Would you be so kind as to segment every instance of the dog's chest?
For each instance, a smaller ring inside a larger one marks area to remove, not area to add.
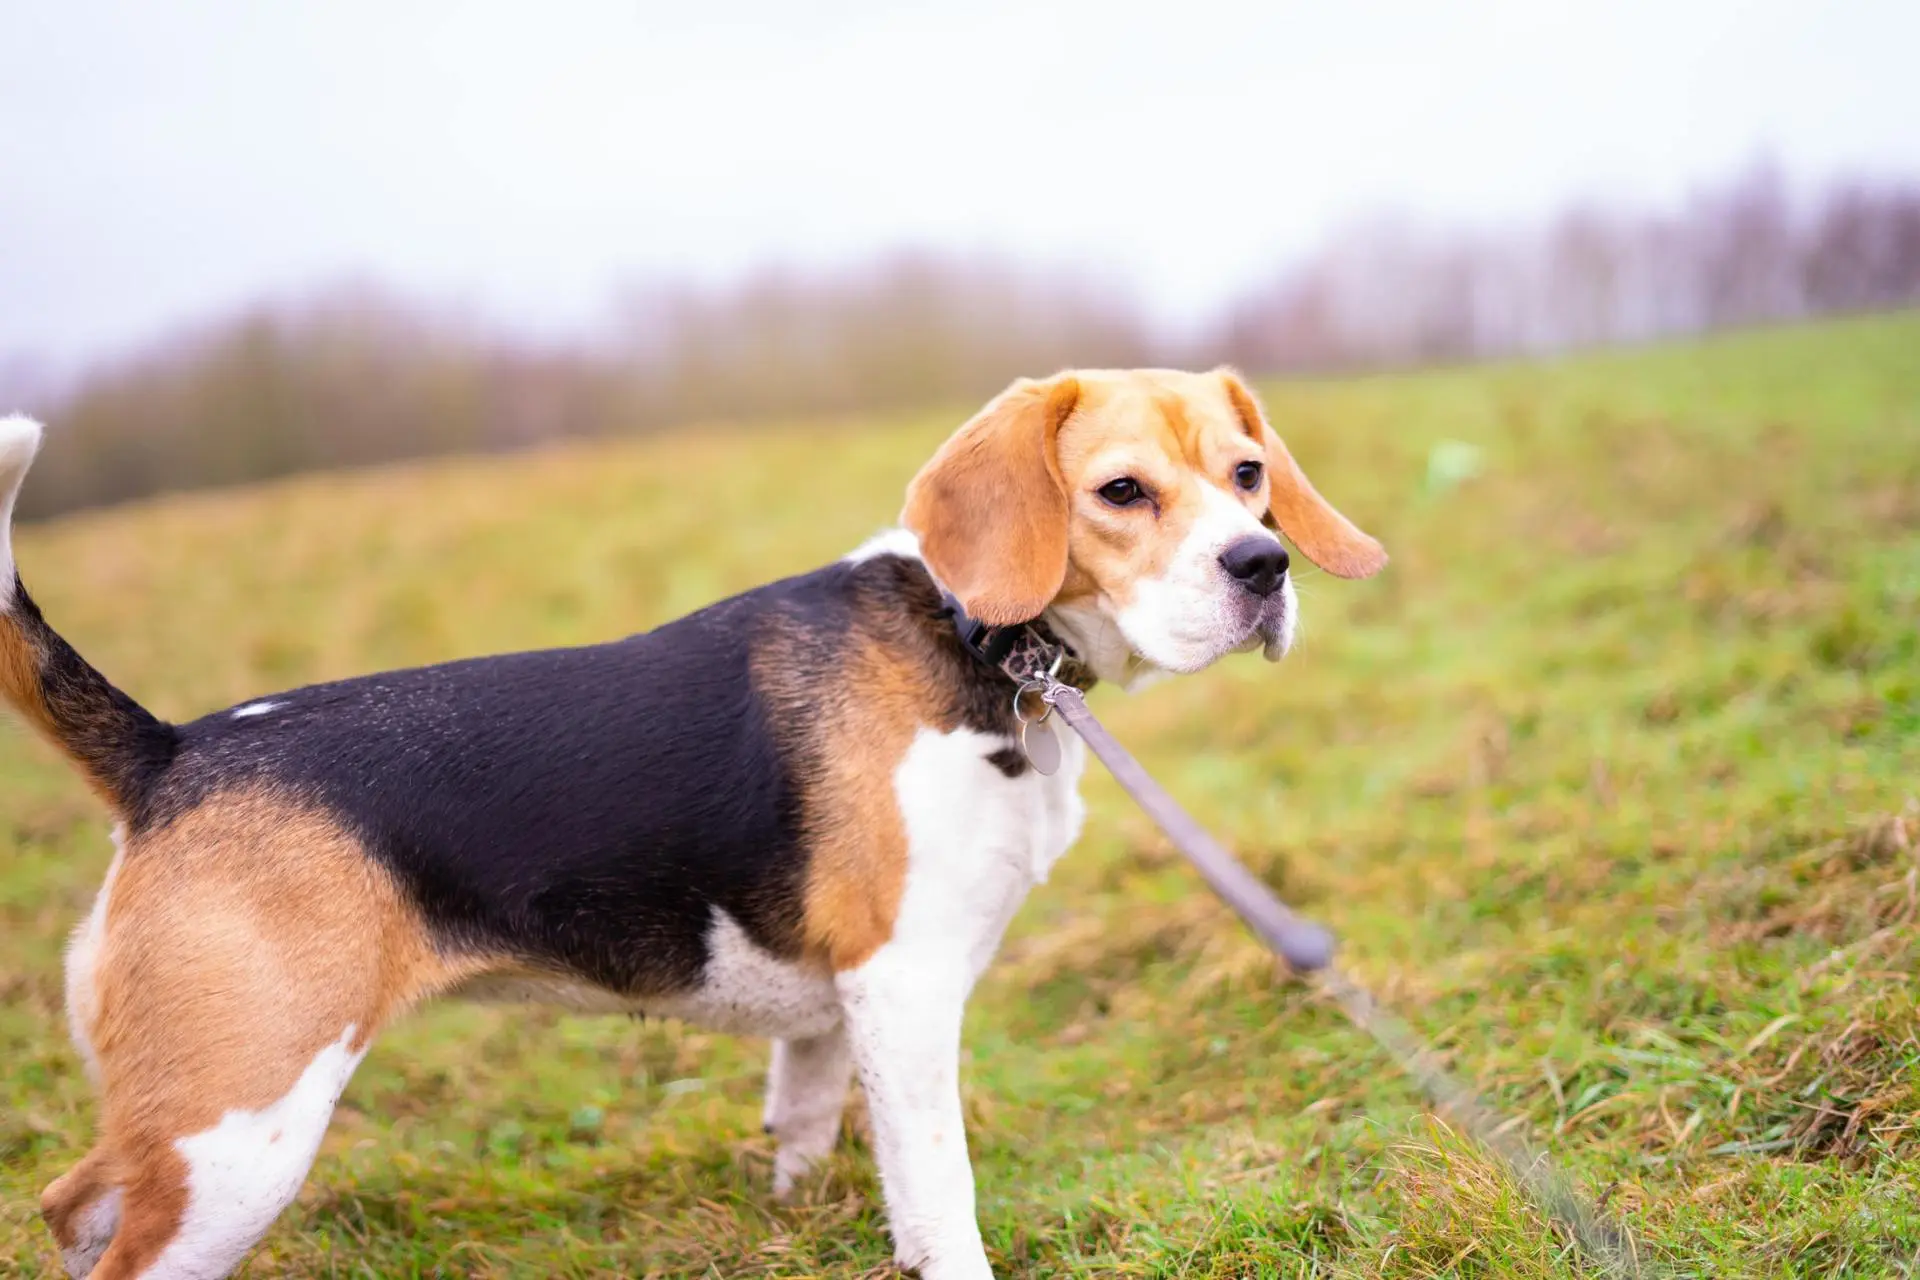
[[[920,732],[896,772],[895,787],[908,840],[907,880],[894,930],[896,941],[965,957],[970,982],[984,970],[1018,907],[1077,837],[1085,812],[1077,789],[1085,760],[1084,746],[1063,726],[1055,726],[1062,750],[1057,773],[1045,777],[1028,769],[1011,778],[992,761],[1006,746],[1005,739],[966,730]]]

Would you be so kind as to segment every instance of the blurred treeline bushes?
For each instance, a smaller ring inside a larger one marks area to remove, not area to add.
[[[1920,185],[1845,184],[1814,200],[1794,200],[1778,177],[1763,168],[1662,217],[1572,211],[1546,226],[1505,234],[1425,231],[1382,223],[1338,235],[1304,263],[1248,290],[1213,322],[1171,333],[1121,290],[1087,276],[957,258],[897,255],[856,271],[806,273],[768,270],[725,289],[646,287],[627,292],[607,330],[593,342],[543,346],[365,289],[340,290],[296,306],[263,307],[89,373],[59,395],[12,395],[49,418],[54,435],[22,505],[29,517],[158,492],[440,453],[509,449],[560,437],[641,431],[679,423],[804,416],[979,400],[1016,375],[1075,365],[1236,363],[1253,371],[1330,370],[1528,354],[1920,302]]]
[[[1763,166],[1664,215],[1628,215],[1576,208],[1538,228],[1443,234],[1389,221],[1354,227],[1327,244],[1313,260],[1233,306],[1218,336],[1220,348],[1251,368],[1266,370],[1321,370],[1532,355],[1851,312],[1886,310],[1920,303],[1920,182],[1840,183],[1813,199],[1794,200],[1777,173]]]

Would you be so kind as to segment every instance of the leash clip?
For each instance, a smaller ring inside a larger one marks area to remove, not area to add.
[[[1064,647],[1055,646],[1051,663],[1045,668],[1021,681],[1015,690],[1013,707],[1016,718],[1020,724],[1041,724],[1049,719],[1053,711],[1058,690],[1069,686],[1058,677],[1067,656]],[[1037,715],[1029,715],[1024,710],[1025,700],[1029,694],[1037,694],[1044,707]]]
[[[1051,693],[1058,684],[1050,672],[1029,679],[1017,686],[1013,696],[1012,708],[1016,721],[1022,726],[1044,724],[1052,715],[1054,708]],[[1037,695],[1040,701],[1040,708],[1037,713],[1030,713],[1027,709],[1029,695]]]

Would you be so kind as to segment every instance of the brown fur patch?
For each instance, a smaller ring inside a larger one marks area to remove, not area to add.
[[[56,744],[63,746],[52,712],[45,700],[41,677],[42,654],[38,645],[15,613],[0,614],[0,695],[37,731]]]
[[[790,733],[798,731],[805,740],[788,744],[803,764],[803,823],[807,862],[799,944],[804,955],[839,971],[860,965],[891,937],[906,876],[906,838],[890,779],[918,727],[934,717],[939,702],[906,664],[895,661],[863,634],[846,636],[844,669],[830,676],[806,676],[786,655],[788,637],[765,641],[755,656],[755,681],[762,694],[789,712]]]
[[[86,1030],[101,1064],[102,1141],[79,1167],[124,1188],[123,1223],[96,1276],[136,1275],[177,1232],[186,1203],[185,1168],[173,1145],[177,1139],[208,1130],[229,1110],[260,1110],[284,1096],[314,1058],[352,1026],[356,1051],[405,1007],[462,979],[479,961],[450,961],[436,954],[421,923],[383,868],[330,817],[258,788],[219,795],[170,824],[132,836],[116,874],[95,962],[95,1012]],[[51,1212],[70,1216],[87,1202],[83,1183],[61,1181],[47,1191]]]
[[[870,707],[847,702],[821,727],[842,746],[824,759],[825,770],[809,797],[810,862],[804,902],[803,933],[807,951],[821,956],[836,972],[859,966],[891,938],[906,880],[906,834],[891,782],[894,772],[929,708],[899,666],[875,661],[871,652],[858,655],[848,666],[867,684],[855,684]]]

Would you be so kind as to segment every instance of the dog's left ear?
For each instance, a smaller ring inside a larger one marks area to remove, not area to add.
[[[1068,500],[1055,449],[1058,433],[1080,399],[1079,383],[1063,374],[1049,381],[1018,380],[952,435],[909,485],[902,523],[918,537],[922,557],[933,576],[960,599],[968,613],[992,626],[1010,625],[1035,619],[1053,600],[1065,580],[1068,555]]]
[[[1225,384],[1227,395],[1248,434],[1264,446],[1269,474],[1271,515],[1279,528],[1310,561],[1330,573],[1343,578],[1363,578],[1376,574],[1389,559],[1379,542],[1356,527],[1320,495],[1267,422],[1255,395],[1232,369],[1215,370]]]

